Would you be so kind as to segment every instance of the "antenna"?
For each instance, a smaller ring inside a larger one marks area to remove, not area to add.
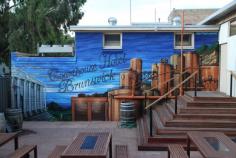
[[[130,26],[132,23],[132,0],[130,0]]]
[[[155,31],[157,31],[157,15],[156,17],[157,13],[156,9],[155,7],[154,14],[155,26]]]
[[[154,18],[156,24],[157,22],[157,18],[156,13],[156,9],[155,7],[154,14]]]

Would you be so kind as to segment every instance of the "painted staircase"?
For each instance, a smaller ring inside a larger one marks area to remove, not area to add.
[[[232,98],[225,96],[219,96],[211,93],[214,92],[198,92],[203,95],[196,97],[194,97],[191,92],[187,93],[183,96],[178,96],[178,111],[175,115],[175,100],[170,100],[154,107],[152,111],[153,136],[150,138],[149,129],[150,119],[148,111],[142,118],[138,120],[138,126],[137,130],[138,136],[138,150],[166,150],[168,144],[173,143],[181,144],[186,146],[186,131],[217,131],[223,132],[227,135],[232,137],[232,138],[236,137],[236,98]]]

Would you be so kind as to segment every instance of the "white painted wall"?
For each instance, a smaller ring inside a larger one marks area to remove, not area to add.
[[[220,91],[226,93],[228,96],[230,93],[230,71],[236,71],[236,36],[229,36],[229,23],[227,22],[223,24],[222,24],[220,28],[219,35],[220,53],[220,84],[219,82]],[[233,96],[235,96],[236,98],[236,80],[234,77],[233,79]]]
[[[228,53],[227,58],[228,56],[227,62],[228,60],[227,66],[228,64],[227,69],[230,71],[236,71],[236,35],[234,36],[232,36],[228,38]]]
[[[227,43],[227,42],[229,35],[229,22],[227,22],[225,23],[220,26],[219,37],[219,44],[223,44]]]
[[[228,48],[227,44],[222,44],[220,47],[220,85],[219,83],[220,87],[220,91],[226,93],[228,92],[229,86],[229,72],[227,72],[227,57],[228,52],[227,48]]]
[[[39,47],[38,48],[38,53],[73,53],[73,46],[71,45],[62,45],[64,46],[60,45],[51,45],[53,46],[47,45],[43,45]]]

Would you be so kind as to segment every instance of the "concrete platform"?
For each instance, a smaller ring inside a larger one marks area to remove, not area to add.
[[[102,122],[24,122],[23,128],[25,129],[24,135],[20,136],[19,141],[20,146],[24,144],[38,144],[38,158],[46,158],[56,145],[67,145],[72,142],[74,138],[78,135],[79,132],[92,130],[93,131],[111,131],[113,136],[113,154],[114,152],[114,146],[117,144],[128,145],[129,157],[132,158],[167,158],[167,152],[162,152],[154,151],[156,152],[142,151],[138,151],[137,146],[136,129],[129,129],[119,128],[117,122],[106,122],[100,121]],[[11,142],[1,147],[0,148],[0,158],[7,158],[7,155],[13,151],[14,151],[14,144],[12,140]],[[194,152],[191,158],[201,158],[198,153]]]

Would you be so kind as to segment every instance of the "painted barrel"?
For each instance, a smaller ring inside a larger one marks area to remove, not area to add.
[[[187,72],[192,73],[199,68],[199,58],[198,54],[197,54],[194,52],[188,52],[183,54],[185,58],[185,69],[186,69],[190,70]]]
[[[138,58],[134,58],[130,60],[130,71],[135,73],[131,75],[135,76],[135,81],[137,84],[135,89],[140,89],[141,85],[142,84],[138,84],[142,82],[142,59]]]
[[[185,78],[186,78],[194,72],[199,69],[199,55],[194,52],[188,52],[183,54],[185,57],[185,70],[183,71],[188,70],[186,74],[185,73]],[[193,88],[194,86],[194,80],[193,78],[189,80],[190,81],[186,83],[185,86],[187,89],[188,87]]]
[[[179,55],[177,54],[175,54],[171,56],[170,59],[170,63],[175,69],[177,67],[178,63],[178,59]]]
[[[129,89],[117,89],[119,90],[115,90],[108,92],[109,100],[108,98],[109,108],[109,120],[112,121],[119,121],[120,113],[120,103],[121,101],[117,99],[114,99],[114,96],[130,96],[131,94],[131,90]]]
[[[120,73],[120,86],[123,88],[130,88],[130,83],[129,72],[127,71],[128,72],[124,72]]]
[[[218,88],[219,72],[219,66],[202,66],[201,69],[201,73],[204,89],[204,90],[209,91],[216,91]]]
[[[135,106],[134,102],[121,102],[120,107],[120,126],[123,127],[134,127],[136,124],[136,113]]]
[[[158,71],[157,69],[158,73],[157,84],[158,90],[160,94],[158,95],[163,95],[164,93],[168,91],[167,88],[170,89],[169,88],[171,87],[169,86],[167,87],[167,84],[164,83],[171,78],[171,66],[168,64],[163,63],[159,63],[158,66]]]
[[[18,131],[22,129],[23,121],[22,110],[20,109],[7,109],[6,112],[6,118],[9,125],[12,130],[12,132]]]
[[[157,87],[158,85],[158,64],[152,64],[152,73],[154,76],[152,79],[151,84],[151,88]]]
[[[142,59],[138,58],[134,58],[130,60],[130,70],[133,71],[137,72],[139,75],[142,73]]]
[[[181,70],[181,55],[179,55],[177,59],[177,64],[176,69],[179,73]],[[182,64],[183,62],[182,67],[183,72],[185,69],[185,58],[186,57],[182,56]]]
[[[109,120],[112,121],[119,121],[120,119],[120,105],[122,101],[127,101],[124,99],[115,99],[114,96],[131,96],[132,94],[132,90],[128,89],[117,89],[119,90],[115,90],[108,92],[109,99],[108,100],[109,105],[108,108],[109,106],[108,112]],[[136,111],[139,111],[140,109],[140,104],[141,106],[140,100],[134,100]],[[138,91],[134,93],[136,94],[134,95],[138,95],[140,92]],[[139,113],[137,113],[138,118],[139,117]]]
[[[123,88],[127,88],[132,90],[132,94],[130,95],[135,95],[135,91],[138,91],[140,89],[140,85],[141,85],[139,81],[139,74],[138,76],[137,72],[133,71],[126,71],[128,72],[124,72],[120,73],[120,86]]]
[[[5,118],[4,113],[0,113],[0,133],[2,133],[6,132],[6,122]]]

